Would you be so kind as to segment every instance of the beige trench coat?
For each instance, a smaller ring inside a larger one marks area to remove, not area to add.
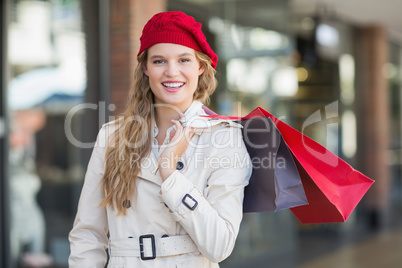
[[[94,267],[99,268],[104,267],[107,260],[107,249],[110,256],[108,268],[137,267],[219,267],[218,263],[228,257],[232,252],[242,218],[242,206],[244,191],[251,174],[251,163],[242,139],[240,126],[229,121],[208,119],[202,122],[213,122],[209,126],[193,137],[189,146],[180,159],[181,169],[175,171],[163,184],[158,171],[157,160],[152,153],[142,162],[141,171],[137,181],[138,197],[132,200],[125,216],[116,216],[116,210],[98,206],[104,196],[100,184],[104,169],[104,158],[107,140],[112,128],[111,124],[104,125],[100,131],[89,163],[74,225],[69,237],[71,248],[68,267]],[[165,246],[164,241],[166,234],[170,240]],[[145,260],[141,259],[141,250],[143,250]],[[143,242],[143,248],[140,248],[139,242]],[[164,256],[162,252],[169,252]]]

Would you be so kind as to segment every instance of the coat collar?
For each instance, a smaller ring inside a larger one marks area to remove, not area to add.
[[[241,125],[236,123],[232,120],[220,119],[216,119],[205,117],[207,114],[203,108],[203,103],[199,101],[193,101],[190,107],[184,112],[184,117],[179,120],[184,126],[189,126],[194,127],[195,133],[196,135],[192,138],[193,144],[197,144],[197,140],[203,131],[209,132],[213,126],[223,124],[227,126],[232,127],[242,128]],[[142,160],[141,170],[138,176],[144,179],[154,183],[158,185],[162,185],[162,179],[159,173],[158,166],[158,161],[155,157],[152,151],[147,157]],[[190,165],[191,157],[194,153],[195,148],[187,148],[187,149],[179,160],[184,164],[184,169],[180,172],[185,172]],[[158,133],[157,127],[155,132],[154,130],[154,138]]]

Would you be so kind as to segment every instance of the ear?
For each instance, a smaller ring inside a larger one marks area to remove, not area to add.
[[[203,71],[204,73],[206,67],[205,66],[204,64],[200,64],[200,66],[198,74],[200,76],[202,73],[203,75]]]
[[[147,67],[145,62],[144,64],[143,62],[142,67],[142,69],[145,75],[148,76],[149,76],[148,73]]]

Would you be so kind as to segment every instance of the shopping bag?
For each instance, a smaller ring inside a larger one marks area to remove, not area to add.
[[[264,114],[273,120],[283,136],[285,141],[292,152],[302,180],[309,204],[295,208],[291,208],[294,215],[298,218],[301,223],[319,223],[342,222],[346,221],[357,205],[374,182],[374,181],[353,168],[343,160],[321,145],[305,135],[276,118],[263,109]]]
[[[276,211],[307,204],[307,200],[299,174],[291,153],[278,129],[269,117],[265,117],[263,113],[257,111],[253,115],[237,120],[243,127],[243,138],[253,165],[253,169],[249,184],[245,189],[245,194],[243,204],[243,212],[263,212]],[[208,114],[213,114],[213,112],[204,108]]]
[[[319,223],[342,222],[346,221],[357,205],[371,186],[374,181],[353,168],[340,158],[315,141],[281,121],[260,107],[258,107],[245,117],[239,118],[232,117],[231,120],[242,120],[260,115],[270,118],[281,134],[285,142],[292,154],[308,200],[308,204],[290,208],[292,212],[298,219],[302,223]],[[215,115],[212,117],[220,117]]]
[[[245,194],[243,208],[243,212],[254,212],[275,211],[307,204],[307,200],[299,174],[296,165],[288,148],[282,136],[270,118],[263,117],[240,120],[242,126],[243,138],[253,166],[253,170],[249,184],[245,189]]]

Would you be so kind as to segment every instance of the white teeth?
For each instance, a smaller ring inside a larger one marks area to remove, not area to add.
[[[180,87],[184,85],[184,83],[163,83],[162,82],[163,86],[170,88],[176,88]]]

